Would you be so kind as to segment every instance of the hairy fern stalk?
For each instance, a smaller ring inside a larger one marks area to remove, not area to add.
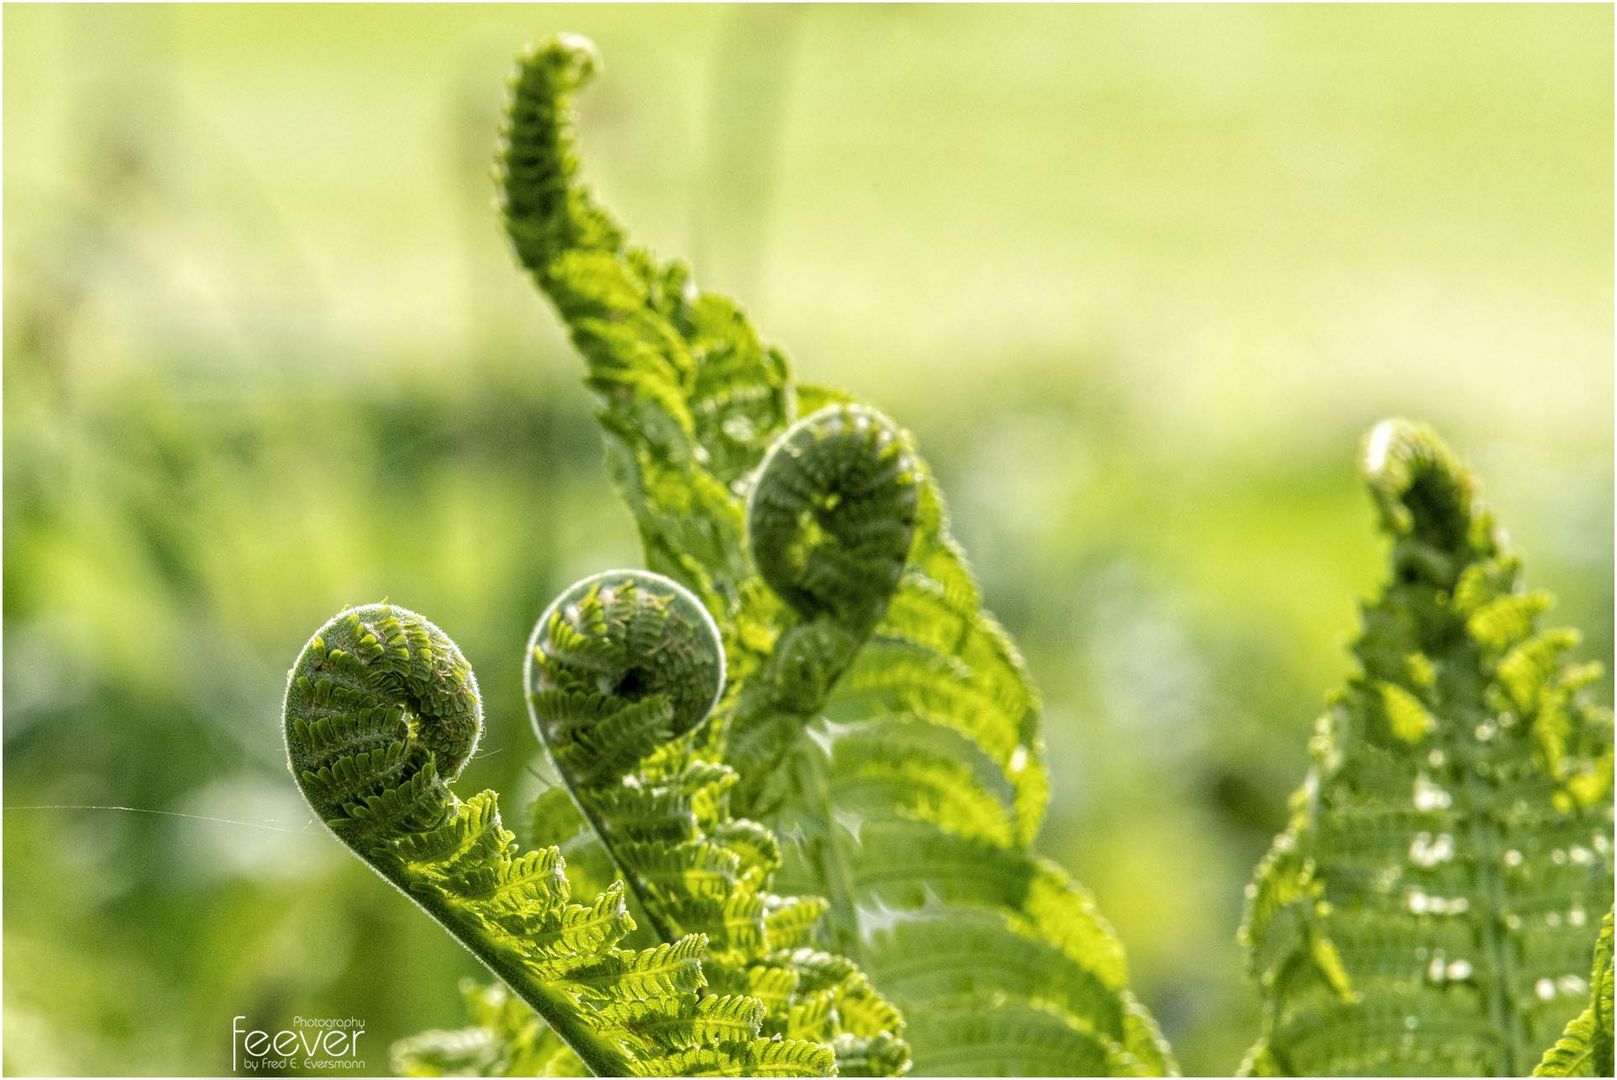
[[[1580,691],[1599,676],[1599,666],[1565,661],[1577,635],[1536,626],[1551,598],[1520,586],[1520,566],[1488,509],[1476,498],[1474,478],[1427,427],[1390,420],[1369,433],[1362,465],[1384,529],[1393,539],[1390,579],[1378,600],[1364,608],[1362,633],[1353,649],[1360,669],[1318,724],[1309,779],[1293,800],[1293,819],[1257,872],[1243,935],[1266,1001],[1264,1032],[1245,1067],[1256,1074],[1523,1075],[1589,997],[1588,948],[1612,899],[1612,716]],[[1610,1074],[1609,960],[1604,1013],[1585,1026],[1606,1030],[1606,1075]]]

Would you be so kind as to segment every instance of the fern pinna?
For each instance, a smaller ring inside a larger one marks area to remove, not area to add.
[[[514,836],[503,827],[492,791],[461,801],[449,786],[475,750],[481,730],[481,703],[472,669],[442,631],[417,614],[384,604],[344,611],[315,634],[291,671],[285,705],[285,732],[291,770],[310,805],[338,838],[458,939],[546,1024],[554,1039],[534,1038],[524,1054],[503,1031],[497,1048],[473,1032],[421,1037],[398,1052],[406,1066],[474,1060],[526,1068],[542,1059],[545,1071],[607,1075],[829,1075],[836,1065],[829,1038],[813,1041],[786,1036],[835,1028],[820,1015],[802,1018],[784,1009],[797,987],[765,981],[760,994],[715,992],[702,965],[709,939],[700,931],[665,937],[642,949],[619,947],[636,927],[620,880],[585,904],[573,903],[562,857],[555,847],[519,854]],[[581,636],[567,644],[575,663],[596,665],[594,687],[563,691],[570,705],[541,707],[599,721],[564,760],[587,763],[598,782],[632,761],[642,742],[700,722],[722,685],[722,654],[710,623],[667,616],[700,611],[694,600],[670,582],[630,577],[615,587],[638,602],[621,645],[643,658],[610,683],[599,667],[607,641]],[[767,879],[762,857],[734,854],[731,872]],[[787,916],[780,934],[787,948],[808,926]],[[772,1014],[762,995],[780,998]],[[736,990],[752,990],[743,980],[729,979]]]
[[[946,527],[942,499],[905,435],[879,414],[833,392],[796,384],[784,354],[763,342],[734,302],[697,289],[688,270],[629,243],[623,230],[578,181],[571,97],[600,66],[591,44],[559,36],[526,54],[514,80],[502,160],[505,223],[516,252],[567,323],[599,398],[613,476],[636,517],[650,567],[685,584],[716,619],[729,659],[732,685],[709,728],[689,743],[691,759],[735,770],[732,807],[786,837],[781,877],[787,888],[829,897],[824,942],[857,961],[904,1012],[919,1073],[1128,1074],[1167,1072],[1174,1066],[1151,1021],[1129,994],[1121,946],[1085,891],[1029,848],[1048,798],[1036,695],[1008,637],[982,609],[978,589]]]
[[[1294,798],[1292,821],[1261,866],[1250,894],[1244,937],[1266,1000],[1264,1031],[1245,1068],[1259,1074],[1524,1075],[1588,997],[1588,949],[1612,893],[1612,716],[1579,692],[1599,675],[1598,665],[1566,663],[1574,632],[1536,628],[1550,597],[1521,588],[1519,562],[1475,491],[1475,479],[1428,428],[1387,420],[1365,442],[1362,467],[1392,546],[1390,579],[1376,602],[1366,606],[1355,654],[1360,669],[1320,722],[1309,779]],[[1609,1076],[1609,981],[1604,1021]]]
[[[1607,911],[1596,946],[1589,984],[1589,1002],[1585,1009],[1570,1020],[1560,1039],[1548,1049],[1533,1072],[1534,1076],[1559,1077],[1610,1077],[1614,1070],[1613,1009],[1613,912]]]

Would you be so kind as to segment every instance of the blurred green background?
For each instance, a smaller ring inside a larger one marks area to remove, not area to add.
[[[1612,11],[1603,7],[189,7],[6,7],[5,34],[4,1068],[11,1073],[228,1071],[232,1015],[278,1025],[295,1014],[363,1017],[375,1073],[391,1038],[461,1019],[455,982],[474,962],[313,825],[285,771],[278,716],[284,672],[311,631],[342,605],[388,598],[425,612],[459,640],[484,685],[490,730],[466,783],[531,794],[536,750],[517,691],[520,643],[549,597],[578,575],[639,559],[630,519],[608,487],[580,364],[508,255],[493,215],[489,168],[504,80],[516,49],[544,31],[570,28],[598,40],[608,73],[582,103],[587,170],[610,205],[661,253],[689,255],[706,284],[740,297],[808,380],[840,384],[878,402],[914,430],[950,494],[956,528],[1044,692],[1056,795],[1041,843],[1092,887],[1128,946],[1134,981],[1191,1072],[1228,1073],[1257,1029],[1235,939],[1243,884],[1283,817],[1322,698],[1348,671],[1343,648],[1384,554],[1353,469],[1357,438],[1383,414],[1430,419],[1479,469],[1537,584],[1554,588],[1594,657],[1612,654]],[[126,806],[192,817],[30,806]]]

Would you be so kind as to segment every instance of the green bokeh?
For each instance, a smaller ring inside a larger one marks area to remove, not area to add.
[[[475,964],[313,825],[286,773],[277,717],[284,672],[309,633],[342,605],[388,598],[426,613],[458,640],[484,685],[490,731],[465,783],[499,787],[515,805],[538,784],[519,688],[520,644],[549,598],[576,576],[638,561],[632,524],[609,489],[579,363],[503,248],[488,173],[504,76],[519,45],[555,28],[594,36],[608,72],[582,104],[587,165],[605,197],[642,238],[743,300],[808,380],[845,385],[908,424],[946,484],[957,530],[1043,691],[1056,795],[1041,843],[1091,886],[1128,945],[1134,983],[1192,1073],[1230,1072],[1258,1027],[1234,938],[1243,883],[1281,820],[1321,698],[1348,670],[1343,647],[1383,554],[1352,467],[1359,433],[1390,412],[1431,420],[1479,470],[1536,583],[1555,589],[1593,657],[1612,655],[1612,13],[1601,7],[581,8],[276,6],[5,9],[5,1069],[14,1073],[228,1071],[231,1017],[361,1016],[375,1073],[391,1038],[459,1020],[455,981]],[[248,824],[108,810],[21,809],[65,805],[128,806]]]

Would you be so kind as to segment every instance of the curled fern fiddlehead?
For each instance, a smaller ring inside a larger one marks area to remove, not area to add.
[[[724,683],[724,653],[713,619],[688,591],[659,575],[611,570],[576,583],[555,600],[537,622],[527,650],[527,683],[537,732],[575,788],[587,789],[603,782],[615,782],[647,755],[700,726],[718,702]]]
[[[1246,1063],[1248,1071],[1297,1075],[1388,1072],[1436,1075],[1521,1075],[1561,1030],[1582,994],[1595,921],[1612,894],[1612,714],[1586,700],[1582,688],[1598,677],[1598,667],[1565,662],[1576,635],[1535,625],[1551,598],[1520,588],[1520,565],[1477,493],[1475,479],[1428,427],[1388,420],[1369,433],[1361,463],[1385,531],[1393,538],[1390,579],[1376,602],[1366,606],[1355,652],[1360,669],[1320,722],[1310,777],[1293,802],[1293,819],[1257,872],[1243,934],[1266,1000],[1265,1035]]]
[[[771,447],[751,488],[747,517],[749,551],[763,580],[805,619],[828,617],[855,636],[865,636],[876,625],[899,584],[911,545],[918,507],[916,464],[901,432],[883,415],[860,405],[832,405],[800,421],[783,433]]]
[[[434,824],[451,800],[447,788],[474,753],[482,732],[481,700],[471,667],[444,633],[420,615],[382,604],[351,609],[333,618],[309,642],[292,670],[285,701],[286,743],[292,772],[310,805],[345,842],[369,848],[385,842],[389,831],[414,823]]]
[[[501,823],[493,793],[484,792],[463,803],[448,786],[474,752],[481,732],[481,704],[472,670],[450,639],[426,618],[382,603],[340,613],[311,638],[291,671],[285,702],[285,732],[290,768],[306,800],[335,835],[369,865],[428,912],[560,1032],[586,1066],[601,1076],[629,1072],[630,1055],[584,1023],[574,991],[558,986],[559,977],[602,957],[601,949],[633,928],[620,897],[605,896],[589,907],[571,904],[558,858],[547,852],[514,856],[514,839]]]
[[[894,1075],[909,1064],[902,1019],[849,961],[805,947],[826,905],[818,899],[777,895],[769,890],[780,861],[779,842],[765,827],[729,814],[729,793],[737,781],[735,770],[697,755],[692,738],[717,702],[723,686],[723,651],[713,620],[689,591],[659,574],[626,570],[596,575],[569,588],[541,617],[529,644],[526,678],[533,721],[574,799],[632,888],[640,906],[664,936],[701,932],[710,944],[703,968],[711,991],[748,1005],[754,1029],[805,1048],[829,1046],[843,1075]]]
[[[914,536],[919,502],[920,471],[905,434],[885,416],[862,405],[828,405],[785,430],[767,453],[752,484],[747,505],[747,546],[760,578],[787,604],[797,619],[783,618],[772,648],[747,683],[726,723],[725,757],[743,777],[742,798],[752,801],[806,725],[814,720],[836,682],[868,640],[900,584]]]

